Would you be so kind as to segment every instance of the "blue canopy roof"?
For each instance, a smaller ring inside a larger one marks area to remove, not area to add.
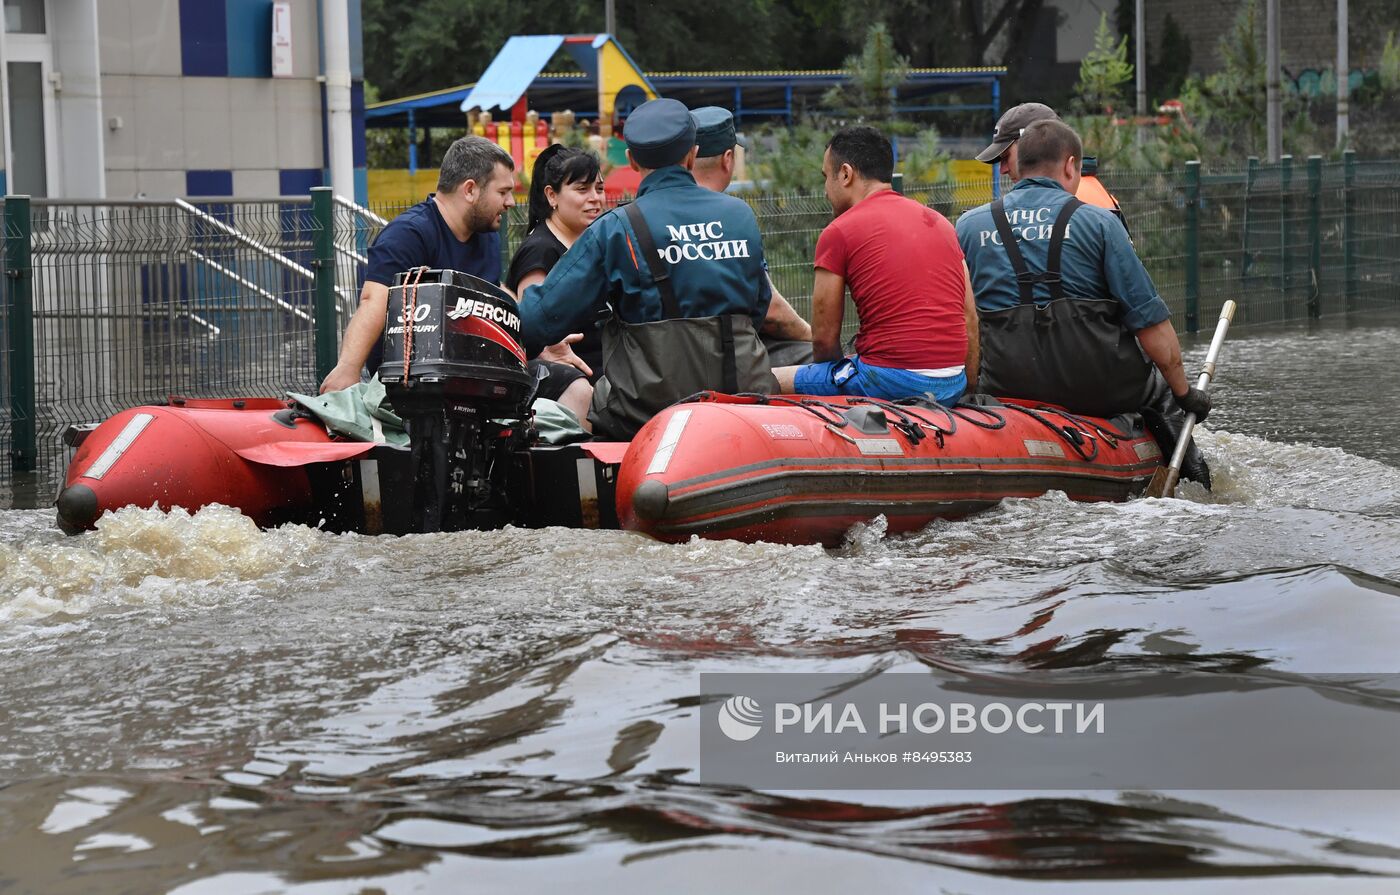
[[[474,108],[508,110],[524,95],[531,84],[564,42],[564,35],[512,36],[460,104],[461,111],[466,112]]]

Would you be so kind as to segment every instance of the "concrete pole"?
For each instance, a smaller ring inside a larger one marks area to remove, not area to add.
[[[331,186],[335,194],[352,200],[356,199],[353,158],[353,134],[351,108],[351,83],[349,37],[349,21],[347,0],[322,0],[322,33],[325,56],[324,63],[328,127]]]
[[[1268,151],[1267,158],[1270,163],[1278,163],[1282,155],[1280,59],[1279,46],[1279,0],[1267,0],[1266,35],[1267,57],[1267,85],[1266,94],[1267,114],[1266,118]]]
[[[1337,108],[1336,143],[1339,148],[1344,148],[1349,138],[1349,49],[1348,0],[1337,0],[1337,47],[1336,80]]]
[[[1145,0],[1136,0],[1135,7],[1135,66],[1136,88],[1136,114],[1140,117],[1147,115],[1146,68],[1146,57]]]

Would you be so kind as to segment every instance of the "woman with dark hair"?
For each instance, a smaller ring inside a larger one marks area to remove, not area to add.
[[[515,253],[505,279],[506,288],[521,297],[526,287],[540,283],[573,243],[604,210],[605,198],[599,159],[591,152],[558,144],[546,148],[535,160],[529,195],[528,235]],[[573,410],[587,429],[587,402],[579,400],[586,394],[591,400],[591,388],[583,379],[583,372],[565,364],[547,363],[550,377],[541,385],[540,396],[551,397]],[[590,368],[589,379],[602,372],[602,343],[600,331],[593,329],[572,342],[574,353]]]

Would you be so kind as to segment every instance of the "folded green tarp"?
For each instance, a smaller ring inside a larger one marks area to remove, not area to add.
[[[313,396],[295,393],[288,394],[296,403],[319,419],[330,431],[358,441],[380,442],[404,447],[410,443],[402,419],[395,414],[387,399],[384,387],[376,375],[369,380],[341,390]],[[536,426],[542,441],[551,444],[562,444],[588,438],[577,418],[570,410],[554,401],[540,397],[533,404]]]

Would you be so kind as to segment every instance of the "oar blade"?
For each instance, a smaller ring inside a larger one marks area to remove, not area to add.
[[[1170,468],[1166,466],[1158,466],[1144,493],[1145,497],[1154,498],[1173,497],[1175,488],[1175,476],[1172,476]]]

